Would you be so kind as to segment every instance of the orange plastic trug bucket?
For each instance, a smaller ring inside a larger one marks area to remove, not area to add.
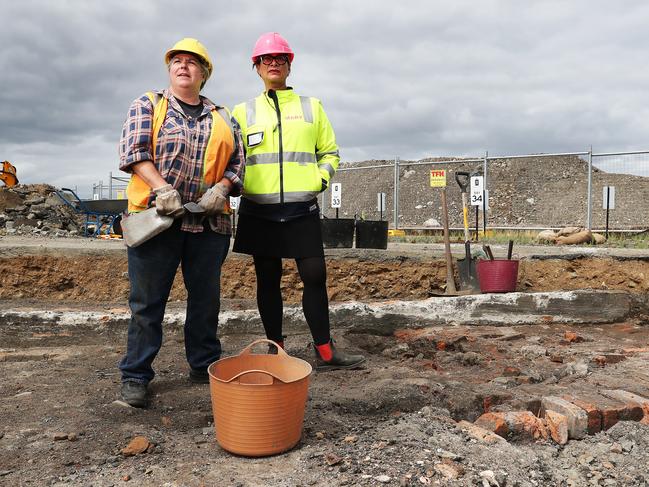
[[[259,339],[244,348],[239,355],[219,360],[209,366],[210,388],[216,436],[217,441],[222,448],[234,454],[255,457],[282,453],[294,447],[301,438],[306,401],[308,396],[309,377],[312,371],[311,365],[306,361],[290,356],[278,345],[278,355],[251,353],[252,347],[260,343],[276,344],[270,340]]]

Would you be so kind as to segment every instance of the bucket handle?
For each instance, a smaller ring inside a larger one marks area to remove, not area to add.
[[[271,372],[267,371],[268,370],[254,369],[249,369],[251,370],[246,370],[239,373],[234,376],[225,382],[230,382],[234,381],[247,374],[252,373],[262,373],[271,377],[283,383],[285,383],[281,378]]]
[[[279,346],[276,342],[265,338],[261,338],[254,341],[244,348],[238,355],[247,355],[251,354],[251,348],[260,343],[266,343],[271,344],[276,346],[278,351],[278,356],[279,354],[285,358],[290,356],[285,352],[283,348]]]

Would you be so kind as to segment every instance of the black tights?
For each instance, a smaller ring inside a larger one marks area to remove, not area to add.
[[[322,345],[330,341],[330,328],[328,310],[328,300],[326,288],[326,268],[324,257],[309,257],[296,259],[297,266],[300,277],[304,285],[302,300],[303,311],[315,344]],[[280,286],[282,273],[282,258],[254,256],[254,261],[257,280],[257,303],[267,338],[276,341],[282,341],[282,326],[283,306]]]

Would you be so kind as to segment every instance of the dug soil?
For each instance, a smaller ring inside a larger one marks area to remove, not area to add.
[[[0,485],[148,486],[410,486],[433,485],[476,486],[649,486],[649,429],[642,414],[608,424],[606,429],[560,445],[547,435],[513,434],[496,443],[476,437],[466,426],[486,412],[529,411],[538,415],[543,396],[585,396],[613,388],[649,397],[649,328],[640,316],[621,323],[574,326],[551,324],[531,326],[435,326],[413,329],[407,321],[390,337],[334,329],[338,346],[367,355],[363,369],[312,373],[301,442],[287,453],[264,458],[250,458],[228,454],[216,441],[209,386],[188,382],[182,326],[167,326],[162,349],[155,362],[156,378],[150,385],[150,406],[137,410],[117,401],[120,378],[116,365],[125,351],[126,323],[47,322],[36,318],[0,319]],[[93,253],[61,249],[44,252],[6,252],[0,259],[0,302],[4,311],[16,308],[44,311],[57,306],[91,310],[126,303],[129,285],[124,249]],[[327,253],[329,294],[332,301],[419,300],[443,289],[446,278],[444,261],[424,255],[403,256],[390,253],[334,253]],[[642,294],[649,288],[649,263],[642,259],[582,258],[522,258],[517,288],[526,292],[580,289],[613,289]],[[230,255],[223,269],[222,284],[224,308],[254,308],[255,271],[248,257]],[[307,328],[287,336],[287,353],[314,363]],[[286,263],[282,287],[286,302],[298,304],[302,288],[292,263]],[[225,356],[235,354],[263,334],[231,334],[221,337]],[[182,306],[185,296],[179,274],[170,299]],[[138,454],[126,448],[137,436],[143,448]]]

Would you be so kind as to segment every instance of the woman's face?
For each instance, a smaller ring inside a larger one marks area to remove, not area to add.
[[[204,75],[199,61],[194,55],[187,53],[179,53],[174,55],[169,64],[169,71],[170,81],[172,88],[178,88],[187,89],[199,93],[201,85],[204,80]]]
[[[259,62],[256,66],[257,72],[262,79],[267,89],[281,89],[286,88],[286,80],[290,72],[290,63],[286,54],[272,54],[261,56]]]

